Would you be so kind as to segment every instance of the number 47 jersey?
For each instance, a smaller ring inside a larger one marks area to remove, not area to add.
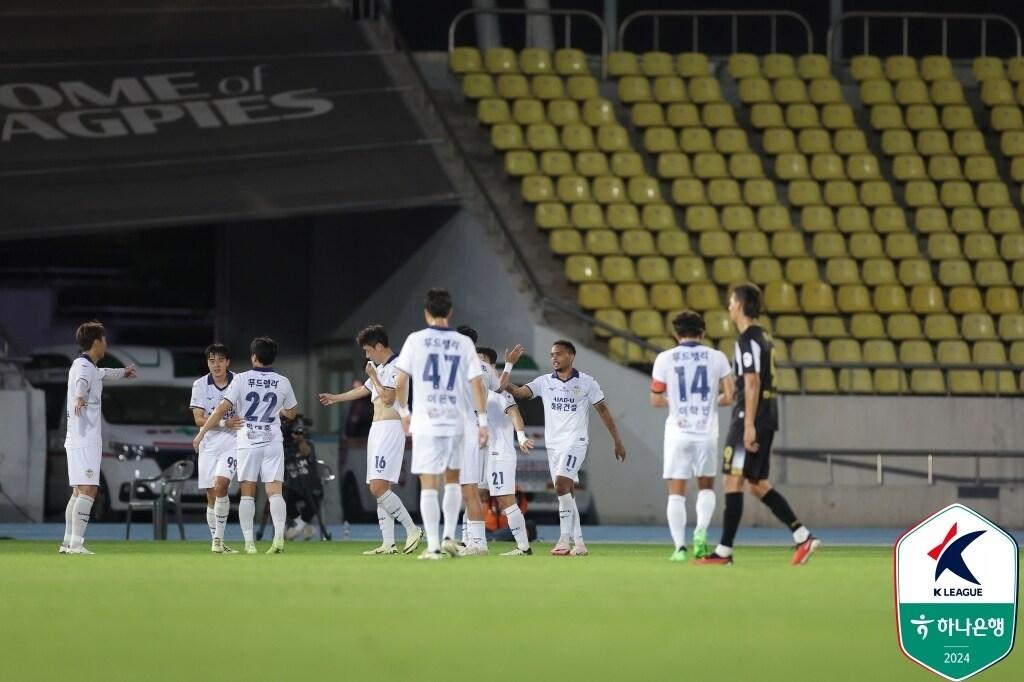
[[[482,375],[481,363],[471,340],[453,329],[429,326],[408,336],[395,366],[410,377],[412,386],[412,412],[410,430],[415,435],[456,436],[464,433],[466,413],[472,414],[473,406],[464,403],[471,398],[471,391],[467,390],[466,383]]]
[[[244,425],[237,433],[237,449],[248,449],[283,441],[279,415],[282,409],[293,409],[297,404],[292,387],[289,380],[268,367],[262,367],[236,374],[223,397],[231,402],[235,412],[244,419]]]
[[[665,393],[669,404],[669,412],[666,422],[666,427],[673,426],[684,433],[706,436],[718,436],[717,404],[720,382],[731,374],[731,363],[724,353],[695,342],[687,342],[659,354],[653,366],[651,388],[654,393]]]

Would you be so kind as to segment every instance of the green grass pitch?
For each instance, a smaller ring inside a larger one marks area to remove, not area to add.
[[[0,643],[3,680],[346,680],[752,680],[938,680],[903,657],[897,646],[893,609],[891,550],[881,548],[824,547],[806,567],[792,567],[785,548],[740,548],[732,568],[669,563],[667,546],[593,544],[589,558],[548,557],[549,544],[534,545],[538,555],[523,558],[487,557],[424,563],[408,556],[363,557],[369,543],[290,543],[284,556],[213,556],[206,543],[94,542],[92,558],[58,556],[55,542],[0,542]],[[979,680],[1024,680],[1024,656],[1019,648]]]

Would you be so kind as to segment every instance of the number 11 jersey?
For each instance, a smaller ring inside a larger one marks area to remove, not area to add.
[[[279,415],[282,409],[293,409],[297,404],[290,381],[269,367],[259,367],[236,375],[224,394],[224,398],[230,401],[234,408],[234,412],[244,419],[244,425],[237,433],[237,449],[251,449],[271,443],[283,442]]]

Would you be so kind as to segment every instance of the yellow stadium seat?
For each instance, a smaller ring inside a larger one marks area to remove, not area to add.
[[[664,321],[661,314],[655,310],[633,310],[629,316],[629,329],[632,334],[643,338],[647,338],[661,336],[665,334]]]
[[[653,154],[659,154],[666,152],[678,151],[677,137],[673,129],[659,126],[647,128],[644,132],[643,137],[644,148],[649,152]]]
[[[860,98],[863,104],[870,106],[882,104],[889,104],[895,102],[891,84],[888,80],[880,79],[869,79],[861,81],[859,86]]]
[[[766,235],[762,232],[758,231],[747,231],[738,233],[736,237],[736,250],[739,256],[747,259],[758,257],[766,257],[771,255]]]
[[[942,182],[940,189],[940,200],[943,206],[950,208],[969,206],[974,206],[974,199],[970,184],[966,182],[953,180]]]
[[[929,235],[928,241],[928,256],[934,260],[941,260],[951,258],[959,259],[963,257],[961,252],[959,239],[955,235],[939,233]]]
[[[728,206],[723,208],[721,216],[721,225],[726,231],[733,232],[747,231],[757,229],[755,220],[753,210],[750,206]]]
[[[781,206],[773,205],[771,206],[761,206],[757,208],[757,225],[759,229],[770,233],[787,231],[792,229],[789,212],[787,208]]]
[[[885,284],[893,284],[897,283],[896,273],[892,261],[887,258],[867,259],[862,265],[862,277],[865,284],[872,287]]]
[[[720,154],[712,152],[702,152],[693,156],[693,169],[694,173],[698,178],[705,179],[730,177],[726,164],[725,157]]]
[[[833,136],[834,148],[840,155],[868,154],[867,142],[864,134],[861,130],[853,128],[843,128],[835,131]]]
[[[723,310],[709,310],[704,315],[706,330],[706,336],[710,339],[717,340],[727,338],[735,335],[735,330],[727,312]]]
[[[629,52],[618,51],[609,53],[607,60],[607,67],[609,75],[616,78],[626,76],[639,74],[640,71],[639,62],[635,53]]]
[[[1024,234],[1005,234],[1001,237],[1000,244],[1000,253],[1003,258],[1008,261],[1015,261],[1024,260]]]
[[[534,220],[538,226],[543,229],[551,229],[566,228],[571,225],[568,211],[563,204],[549,201],[536,204],[534,216]],[[550,179],[547,179],[550,196],[553,199],[553,185],[550,184]],[[526,176],[529,177],[543,177],[541,176]]]
[[[926,338],[933,341],[953,338],[959,338],[960,334],[954,316],[944,313],[927,315],[924,324],[924,331]]]
[[[978,205],[984,208],[1006,207],[1011,205],[1009,193],[1005,184],[1000,181],[991,181],[989,182],[982,182],[977,185],[976,197]]]
[[[760,66],[755,55],[748,53],[734,53],[729,56],[726,65],[726,71],[734,80],[738,80],[758,76],[760,75]]]
[[[1006,78],[1002,61],[995,57],[977,57],[972,60],[972,74],[979,83],[989,80],[1001,80]]]
[[[562,126],[580,123],[580,114],[578,102],[564,98],[550,100],[547,104],[547,115],[548,121],[557,126]]]
[[[837,154],[825,153],[820,153],[813,156],[811,162],[811,174],[815,179],[820,181],[842,179],[846,178],[843,160]]]
[[[656,126],[665,126],[666,123],[662,106],[655,102],[636,102],[631,109],[631,120],[636,127],[645,128]]]
[[[689,90],[690,100],[698,104],[702,104],[710,102],[722,101],[723,99],[717,79],[711,76],[698,76],[689,81]]]
[[[592,201],[588,182],[585,178],[578,176],[562,176],[557,179],[556,189],[559,200],[568,204]]]
[[[785,126],[784,118],[782,110],[779,105],[772,103],[755,103],[751,109],[751,124],[757,129],[780,128]]]
[[[963,244],[965,256],[973,261],[998,258],[999,256],[995,238],[991,235],[987,234],[969,234],[965,236]]]
[[[921,61],[921,76],[924,80],[929,81],[947,80],[956,78],[953,71],[952,64],[949,58],[943,55],[925,56]]]
[[[807,128],[799,131],[797,139],[797,146],[802,153],[809,155],[828,153],[832,152],[831,140],[827,131],[820,128]]]
[[[546,123],[535,123],[528,126],[526,132],[526,141],[529,148],[537,151],[552,150],[556,150],[561,148],[558,131],[554,126]]]
[[[510,122],[511,116],[507,102],[502,99],[489,97],[479,100],[477,108],[477,118],[482,124],[489,125]]]
[[[996,338],[996,329],[992,317],[986,313],[969,313],[962,316],[961,333],[964,339],[971,341],[987,340]],[[1003,332],[1002,318],[1000,321],[1000,336],[1005,340],[1015,340]],[[1003,316],[1003,318],[1012,317],[1012,316]]]
[[[712,277],[717,284],[724,285],[728,285],[743,282],[747,280],[747,273],[744,263],[741,259],[733,257],[722,257],[714,259],[712,270]]]
[[[826,281],[835,286],[859,284],[861,280],[857,264],[854,260],[844,257],[837,257],[828,260],[826,264]],[[842,309],[842,290],[840,289],[838,296],[840,303]]]
[[[957,314],[979,313],[984,311],[984,306],[981,294],[979,290],[972,286],[959,286],[950,288],[949,297],[949,303],[950,311]]]
[[[655,309],[661,311],[670,311],[682,309],[685,305],[682,289],[678,284],[672,283],[658,283],[651,286],[649,292],[650,302]]]
[[[708,127],[714,129],[724,128],[738,130],[735,115],[731,105],[725,102],[713,102],[704,105],[701,109],[701,116],[703,124]]]
[[[924,81],[913,78],[900,80],[897,82],[894,94],[896,102],[904,106],[929,104],[929,94],[927,86]],[[908,124],[910,119],[908,115]]]
[[[893,285],[881,285],[876,287],[873,296],[873,304],[876,311],[883,314],[909,312],[905,289],[901,286]]]
[[[567,256],[584,252],[584,247],[582,235],[577,230],[572,230],[558,229],[551,232],[549,236],[549,247],[554,254],[561,256]]]
[[[905,128],[902,111],[896,104],[877,104],[870,107],[870,125],[876,130],[884,131],[893,130],[901,130]]]
[[[884,130],[881,137],[881,144],[884,153],[889,156],[894,156],[894,173],[899,180],[906,180],[913,179],[918,176],[910,176],[902,177],[907,173],[915,172],[917,168],[912,159],[920,159],[917,153],[911,133],[904,129]],[[924,173],[922,165],[920,175]]]
[[[543,105],[539,100],[531,98],[522,98],[516,100],[513,104],[512,115],[516,123],[524,126],[533,124],[546,123],[545,111]]]
[[[876,234],[868,232],[863,232],[851,235],[849,244],[851,256],[856,259],[861,260],[872,258],[879,258],[885,255],[880,237]]]
[[[819,205],[809,205],[801,207],[800,216],[800,223],[806,232],[831,232],[835,231],[835,226],[834,217],[832,209],[827,206]]]
[[[585,177],[593,177],[607,175],[609,174],[609,168],[607,158],[603,152],[595,151],[583,151],[576,154],[575,161],[575,167],[576,173]]]
[[[911,290],[911,305],[913,312],[923,315],[945,312],[946,309],[942,289],[937,286],[930,284],[921,284],[913,286]]]
[[[523,135],[522,129],[517,124],[511,123],[501,123],[493,126],[490,134],[492,146],[497,150],[502,151],[520,149],[526,146]]]
[[[1014,288],[1007,286],[995,286],[990,288],[986,291],[985,298],[985,308],[990,314],[997,315],[1002,315],[1008,313],[1018,313],[1021,309],[1020,297]]]
[[[889,338],[895,341],[917,340],[922,338],[923,334],[920,322],[918,315],[903,313],[889,315],[887,322],[887,334]]]
[[[802,103],[794,103],[786,106],[785,111],[785,117],[786,125],[793,129],[816,128],[821,128],[821,123],[819,117],[817,108],[812,104]]]
[[[755,77],[744,77],[739,82],[738,94],[741,101],[745,104],[769,103],[774,101],[770,84],[766,79],[754,76]]]
[[[685,86],[683,82],[679,77],[673,76],[662,76],[654,79],[653,95],[655,100],[660,103],[665,104],[688,101]]]
[[[749,270],[750,280],[760,286],[764,286],[770,282],[780,281],[783,279],[781,265],[778,260],[771,258],[755,258],[750,261]]]
[[[815,281],[804,283],[801,287],[801,306],[806,313],[817,314],[824,314],[835,313],[837,310],[835,305],[834,294],[831,286],[824,282]]]
[[[622,126],[615,124],[608,124],[599,126],[597,140],[598,146],[601,150],[606,152],[627,151],[631,150],[628,133]]]
[[[719,295],[718,288],[713,284],[706,282],[701,283],[692,283],[687,286],[685,298],[689,306],[694,310],[701,312],[718,309],[722,307]]]
[[[1015,286],[1024,288],[1024,261],[1016,261],[1012,267],[1012,281]]]
[[[867,181],[880,179],[881,175],[877,158],[871,153],[852,154],[847,158],[846,167],[847,174],[853,181]],[[885,195],[879,197],[879,191],[865,192],[862,187],[861,194],[863,203],[870,206],[894,203],[889,192]],[[870,196],[872,200],[863,200],[866,194]],[[888,183],[883,183],[877,187],[883,186],[888,189]],[[888,200],[884,200],[883,196],[888,196]]]
[[[731,236],[727,233],[720,231],[707,231],[701,233],[699,239],[699,248],[702,254],[707,258],[711,258],[734,255],[734,250]]]
[[[667,283],[673,281],[670,265],[666,258],[659,256],[648,256],[639,257],[636,264],[639,277],[644,284]],[[625,233],[624,238],[630,234]]]
[[[773,233],[771,243],[773,255],[778,258],[791,258],[801,256],[805,256],[806,252],[803,235],[797,232],[785,231]]]
[[[669,125],[675,128],[684,128],[700,126],[701,124],[699,112],[697,106],[691,103],[671,103],[666,110],[666,120]]]
[[[541,171],[543,174],[555,177],[565,175],[571,175],[574,171],[574,166],[572,158],[567,152],[558,150],[559,151],[545,151],[541,153],[540,162]]]
[[[885,77],[891,80],[895,81],[912,78],[918,78],[917,64],[914,58],[901,55],[895,55],[887,58],[884,63],[884,69]]]
[[[596,79],[589,75],[570,75],[567,80],[565,87],[566,93],[569,98],[579,102],[584,102],[591,99],[599,98],[599,87]]]
[[[695,283],[706,282],[708,278],[703,258],[691,256],[681,256],[674,259],[673,264],[673,275],[677,282],[681,284],[691,284]]]
[[[483,65],[480,52],[477,48],[471,47],[455,47],[449,57],[449,67],[452,72],[458,74],[466,74],[479,72],[483,70]]]
[[[785,272],[785,280],[795,285],[801,285],[806,283],[819,280],[818,266],[814,259],[805,257],[790,258],[786,263]]]
[[[792,56],[788,54],[780,53],[771,53],[765,55],[762,60],[762,71],[766,77],[773,80],[778,78],[793,77],[797,75],[796,64]]]
[[[640,65],[641,71],[646,75],[650,77],[664,76],[673,74],[674,73],[672,56],[667,52],[655,51],[645,53],[641,56]]]
[[[556,72],[562,75],[574,75],[578,74],[585,75],[589,73],[585,54],[581,50],[569,48],[563,48],[556,51],[554,55],[554,68]]]
[[[692,52],[688,52],[679,54],[676,61],[676,70],[679,75],[685,78],[690,78],[698,76],[707,75],[711,69],[706,55],[702,53]]]
[[[625,150],[620,150],[611,154],[611,170],[613,174],[621,178],[629,178],[639,176],[646,175],[646,171],[641,156],[636,152]],[[615,143],[614,139],[610,141]]]
[[[905,286],[912,287],[916,285],[932,284],[933,280],[930,262],[924,259],[913,258],[909,258],[900,262],[899,267],[899,281]],[[941,264],[940,265],[940,280],[941,278]],[[943,263],[954,261],[943,261]]]
[[[604,256],[617,255],[621,254],[621,250],[618,235],[611,230],[603,229],[587,231],[584,236],[585,244],[588,253],[597,256]],[[604,274],[604,264],[602,264],[602,274]],[[626,279],[635,279],[635,277],[629,277]],[[622,264],[619,260],[618,264]]]
[[[630,177],[628,182],[627,191],[630,201],[636,204],[641,205],[661,202],[661,195],[659,186],[657,180],[653,178],[644,176]]]
[[[639,345],[621,337],[616,337],[609,339],[609,356],[613,361],[628,365],[639,364],[645,361],[645,356],[644,349]]]
[[[843,99],[840,84],[836,79],[829,77],[812,79],[809,90],[809,97],[812,102],[819,105],[843,103]]]
[[[486,49],[484,56],[484,62],[486,70],[493,74],[500,74],[515,73],[519,71],[518,62],[515,52],[508,48],[497,47]]]
[[[806,158],[803,154],[797,153],[780,153],[775,160],[775,172],[778,178],[787,181],[797,179],[804,179],[808,177],[808,167]]]
[[[974,274],[978,284],[983,287],[1009,286],[1011,282],[1006,263],[1001,260],[983,260],[975,264]]]
[[[715,151],[711,133],[707,128],[699,127],[681,129],[679,136],[680,146],[686,153],[711,152]]]
[[[657,236],[657,244],[659,253],[668,257],[691,255],[692,251],[689,238],[687,234],[676,229],[660,231]],[[650,205],[644,209],[650,208]]]
[[[957,155],[964,157],[979,154],[984,154],[988,153],[983,137],[980,131],[976,130],[959,130],[954,133],[953,140],[953,149]]]
[[[968,106],[959,104],[943,106],[941,117],[942,127],[948,130],[966,130],[975,129],[976,125],[974,121],[973,114]]]
[[[918,339],[914,340],[904,340],[899,347],[899,359],[901,363],[910,364],[935,364],[935,357],[931,344],[926,341]]]
[[[1012,105],[1016,104],[1014,97],[1013,88],[1010,82],[1005,80],[989,80],[982,83],[981,92],[981,97],[984,104],[989,107],[1005,105]]]
[[[506,153],[505,158],[505,169],[507,174],[514,177],[537,174],[538,172],[537,160],[533,152],[522,150],[513,150]]]
[[[688,157],[684,154],[679,152],[666,152],[658,155],[657,164],[657,172],[659,177],[669,179],[684,177],[691,177],[692,173]]]
[[[599,176],[592,179],[592,187],[591,187],[594,199],[601,204],[613,204],[626,201],[626,189],[622,179],[614,176]]]
[[[604,228],[604,213],[597,204],[573,204],[568,217],[576,228],[589,230],[600,229]]]
[[[915,227],[920,233],[929,234],[939,232],[948,232],[950,228],[948,220],[948,215],[946,211],[939,207],[923,207],[917,209],[915,213]]]
[[[993,129],[999,132],[1011,130],[1019,130],[1024,128],[1024,116],[1020,107],[1013,105],[1005,106],[997,106],[992,108],[990,122]]]
[[[839,316],[819,315],[814,318],[812,322],[812,333],[814,337],[822,339],[846,339],[849,335],[846,329],[843,318]]]
[[[784,77],[774,81],[773,88],[774,99],[781,104],[787,104],[797,102],[804,102],[808,101],[808,96],[805,84],[802,79],[790,77]]]
[[[775,336],[786,339],[796,339],[808,337],[811,335],[810,327],[806,318],[801,315],[781,315],[776,318]]]
[[[792,180],[787,189],[787,196],[790,204],[797,207],[823,204],[824,202],[818,183],[812,180]]]
[[[823,125],[830,130],[837,130],[854,129],[858,126],[853,117],[852,107],[844,103],[833,103],[824,105],[821,110],[821,116]]]
[[[833,394],[837,392],[837,385],[835,381],[835,375],[833,370],[828,368],[809,368],[802,370],[802,382],[804,392],[808,394]]]
[[[873,339],[885,339],[886,335],[883,323],[881,317],[875,313],[858,313],[851,316],[850,324],[850,330],[853,337],[860,340]]]
[[[612,104],[609,100],[598,97],[584,100],[582,113],[583,117],[583,122],[593,127],[597,127],[602,125],[615,123],[615,117],[614,108]]]
[[[628,331],[628,322],[625,314],[622,310],[608,308],[610,309],[599,309],[594,312],[594,318],[599,321],[621,331]],[[611,332],[603,327],[594,326],[594,331],[595,335],[602,338],[607,338],[611,336]]]
[[[948,154],[939,154],[930,157],[928,161],[928,176],[933,180],[937,181],[958,180],[962,178],[960,163],[958,157]]]
[[[982,155],[970,156],[965,160],[964,167],[965,174],[968,180],[972,182],[994,181],[999,179],[994,159],[990,156]]]
[[[733,153],[729,158],[729,172],[732,177],[739,179],[755,179],[764,177],[764,173],[759,155],[749,152]],[[774,198],[774,184],[769,182],[769,187]],[[769,203],[775,203],[774,200]]]
[[[961,85],[957,80],[940,80],[932,83],[930,89],[931,100],[936,104],[942,106],[963,104],[965,101]],[[970,116],[970,110],[966,109],[967,116]]]
[[[550,177],[539,175],[529,175],[523,177],[521,183],[521,195],[524,200],[530,203],[551,202],[555,197],[554,185]]]
[[[930,156],[940,154],[950,154],[951,150],[947,133],[941,130],[928,129],[919,131],[916,138],[916,147],[918,152],[925,156]],[[958,134],[968,131],[958,131]]]
[[[973,285],[974,281],[970,265],[966,261],[957,259],[949,259],[939,262],[939,273],[938,278],[940,283],[945,287]]]
[[[872,224],[870,215],[865,207],[858,206],[845,206],[838,209],[835,216],[835,224],[842,233],[867,232],[872,231]]]
[[[620,283],[615,285],[613,292],[613,296],[616,306],[624,310],[630,311],[640,309],[646,309],[650,308],[646,288],[643,284],[635,283]]]
[[[796,362],[821,363],[826,361],[825,350],[820,340],[811,338],[797,338],[790,344],[789,351],[792,361]]]
[[[499,96],[508,99],[523,99],[532,97],[528,81],[525,76],[517,73],[505,73],[497,76],[497,91]]]
[[[935,108],[930,105],[916,104],[909,106],[906,110],[906,119],[907,127],[914,131],[928,130],[940,127],[938,114]]]
[[[672,185],[671,193],[673,201],[680,206],[699,205],[708,203],[703,184],[700,180],[693,178],[677,178]]]
[[[824,189],[824,195],[825,203],[834,207],[848,205],[855,205],[859,204],[859,200],[856,187],[852,182],[845,180],[830,180],[825,182]]]
[[[846,257],[847,253],[846,242],[844,236],[838,233],[832,232],[814,234],[812,242],[812,249],[816,257],[820,259],[825,259],[837,257]]]
[[[764,295],[765,306],[768,312],[773,314],[786,313],[797,313],[801,312],[796,291],[792,285],[788,283],[779,281],[768,283],[765,288]]]
[[[553,67],[551,54],[548,50],[541,48],[524,48],[519,55],[519,65],[522,72],[529,75],[545,74],[549,74],[553,72]]]
[[[809,54],[800,55],[797,60],[797,72],[800,78],[807,80],[830,77],[831,73],[830,65],[827,57],[822,54]]]
[[[576,284],[587,282],[600,281],[600,274],[598,262],[593,256],[587,255],[570,255],[566,261],[566,272],[567,278],[571,283]],[[561,230],[557,230],[554,232],[561,232]]]
[[[607,225],[613,229],[624,231],[633,231],[638,230],[643,227],[640,220],[640,215],[637,207],[632,204],[611,204],[605,207]]]
[[[878,57],[871,55],[859,55],[853,57],[850,65],[852,77],[858,81],[874,78],[884,78],[881,62]]]
[[[998,329],[999,337],[1006,341],[1018,342],[1024,340],[1024,314],[1005,314],[1000,317]]]
[[[920,256],[916,236],[905,233],[894,233],[886,236],[885,245],[886,255],[895,260],[901,260],[907,258],[916,258]]]
[[[637,102],[652,101],[652,95],[649,82],[646,78],[641,76],[625,76],[618,81],[618,91],[620,100],[624,103],[629,104]]]
[[[914,153],[897,155],[893,160],[893,175],[898,181],[905,182],[913,180],[927,179],[928,175],[922,158]]]
[[[612,308],[614,305],[611,290],[608,285],[602,282],[587,282],[580,284],[578,292],[578,302],[583,309],[592,310],[607,308]]]
[[[929,369],[915,369],[910,372],[910,387],[913,394],[930,395],[942,395],[946,393],[946,385],[941,371]]]
[[[939,205],[938,194],[935,185],[931,181],[925,180],[914,180],[908,182],[905,189],[905,200],[908,206],[915,208],[926,206],[935,206]]]

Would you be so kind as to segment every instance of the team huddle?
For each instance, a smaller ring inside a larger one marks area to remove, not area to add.
[[[540,398],[544,409],[544,437],[552,483],[558,499],[559,535],[552,556],[587,556],[574,490],[589,450],[589,413],[593,407],[611,436],[615,459],[625,461],[625,448],[598,381],[573,367],[577,349],[567,340],[553,342],[550,352],[552,370],[519,387],[510,381],[512,368],[525,351],[520,344],[507,351],[500,374],[496,350],[476,345],[477,333],[469,327],[450,328],[453,300],[445,289],[430,289],[424,303],[425,328],[408,336],[399,354],[392,350],[386,330],[378,324],[364,329],[356,338],[367,359],[365,384],[342,394],[320,393],[319,400],[324,406],[367,398],[373,402],[373,420],[368,437],[366,485],[376,500],[382,543],[367,555],[411,554],[427,539],[419,559],[431,560],[489,554],[480,489],[498,501],[517,546],[503,556],[532,555],[524,517],[516,501],[516,448],[527,453],[533,448],[516,402]],[[741,518],[745,485],[792,531],[796,549],[792,563],[803,564],[820,545],[768,481],[770,448],[777,421],[774,393],[774,356],[770,339],[756,323],[761,303],[760,289],[750,284],[734,287],[728,311],[740,332],[733,363],[719,351],[703,345],[704,321],[698,313],[683,312],[673,321],[679,345],[658,355],[652,370],[650,405],[668,409],[664,441],[664,477],[668,486],[667,518],[674,546],[672,561],[687,561],[685,488],[689,479],[697,478],[696,528],[693,534],[694,557],[703,564],[732,564],[732,546]],[[228,485],[237,476],[241,495],[237,512],[247,554],[256,554],[253,530],[257,484],[263,482],[275,531],[268,555],[284,551],[286,507],[283,497],[284,455],[280,416],[295,418],[299,408],[289,380],[272,369],[278,345],[268,337],[257,337],[250,346],[250,371],[230,373],[228,348],[216,343],[205,350],[209,373],[194,382],[190,407],[199,430],[192,444],[198,454],[198,484],[207,494],[207,517],[214,554],[237,554],[223,542],[229,510]],[[82,353],[69,372],[67,452],[71,495],[66,511],[66,530],[60,553],[91,554],[83,545],[91,507],[98,491],[101,451],[100,410],[103,381],[137,376],[134,366],[119,370],[99,369],[107,344],[103,327],[96,322],[83,324],[75,334]],[[726,498],[722,539],[711,552],[706,532],[715,507],[714,478],[719,466],[717,407],[732,404],[737,400],[722,458]],[[419,478],[422,531],[392,488],[401,474],[407,434],[412,438],[411,472]],[[405,541],[400,551],[395,540],[396,522],[405,529]],[[463,503],[465,511],[461,542],[455,538]]]

